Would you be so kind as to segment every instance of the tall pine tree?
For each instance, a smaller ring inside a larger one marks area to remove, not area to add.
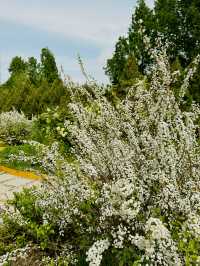
[[[41,52],[41,71],[42,77],[48,81],[50,83],[51,83],[55,80],[58,80],[59,78],[58,70],[57,67],[54,55],[52,53],[48,48],[43,48]]]

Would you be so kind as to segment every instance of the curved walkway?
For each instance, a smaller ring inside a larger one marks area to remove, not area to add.
[[[38,176],[30,172],[20,171],[12,169],[2,166],[0,166],[0,205],[4,203],[7,199],[11,198],[13,194],[13,192],[17,192],[21,190],[24,187],[29,187],[40,183],[41,177]]]

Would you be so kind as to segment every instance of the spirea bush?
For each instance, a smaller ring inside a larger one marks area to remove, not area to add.
[[[22,143],[23,140],[27,138],[27,137],[30,133],[32,128],[32,120],[28,120],[23,113],[19,113],[18,111],[14,110],[12,111],[0,113],[0,139],[4,140],[6,143],[11,144],[18,144]]]
[[[79,86],[71,88],[71,102],[68,107],[71,112],[72,119],[67,119],[64,124],[66,136],[72,147],[71,152],[72,160],[64,160],[59,163],[59,169],[38,189],[31,191],[34,200],[30,202],[31,215],[27,214],[22,199],[19,205],[20,193],[13,202],[16,212],[9,211],[6,215],[8,221],[22,230],[26,240],[39,245],[51,258],[61,257],[66,264],[95,266],[104,265],[200,265],[200,152],[197,136],[197,126],[196,122],[199,116],[199,108],[193,104],[191,112],[181,111],[171,88],[173,73],[170,72],[165,49],[157,49],[152,51],[153,63],[149,79],[138,80],[135,86],[129,88],[126,98],[115,106],[107,100],[100,87],[93,83],[89,84],[89,89]],[[182,101],[189,77],[185,75],[187,79],[180,89],[180,102]],[[32,218],[35,209],[40,214],[38,219]]]
[[[63,165],[64,158],[60,152],[61,150],[60,146],[61,147],[60,143],[56,142],[55,142],[48,146],[40,143],[36,141],[24,141],[25,144],[20,146],[21,149],[14,152],[8,155],[6,159],[4,159],[4,163],[13,165],[14,166],[16,162],[20,163],[26,163],[25,165],[30,166],[33,168],[31,170],[35,170],[39,170],[46,174],[50,175],[54,174],[58,172],[60,168],[59,164]],[[26,171],[31,169],[27,169],[25,167]]]

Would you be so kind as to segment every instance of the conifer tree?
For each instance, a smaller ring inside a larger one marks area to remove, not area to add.
[[[147,53],[145,48],[144,37],[145,35],[151,38],[154,36],[154,23],[152,10],[146,5],[144,0],[138,0],[138,4],[132,17],[132,21],[128,31],[129,54],[133,54],[136,58],[141,72],[144,73],[145,69],[145,68],[150,61],[150,59]]]
[[[11,76],[21,73],[25,71],[27,66],[26,62],[19,56],[17,56],[13,58],[10,64],[9,69],[8,69],[11,75]]]
[[[30,81],[32,83],[36,85],[39,79],[39,64],[37,63],[37,59],[36,59],[33,57],[29,57],[28,60],[27,65],[27,69]]]
[[[149,40],[151,47],[155,47],[155,40],[159,37],[163,43],[167,43],[168,47],[167,51],[171,66],[179,62],[181,69],[182,67],[181,73],[185,69],[189,68],[195,58],[200,52],[200,0],[156,0],[153,11],[146,5],[145,0],[139,0],[136,8],[133,14],[131,24],[128,30],[127,37],[120,37],[116,45],[112,58],[107,60],[106,73],[109,76],[111,83],[120,87],[125,84],[130,85],[130,80],[134,80],[135,76],[133,72],[129,72],[131,69],[126,67],[130,58],[135,58],[135,61],[141,74],[146,74],[151,63],[148,51],[144,49],[145,45],[144,41],[146,36]],[[200,81],[197,74],[195,75],[188,89],[188,98],[190,103],[194,100],[200,103]]]
[[[42,77],[46,79],[49,83],[51,83],[55,80],[59,79],[58,69],[57,68],[54,55],[51,52],[48,48],[43,48],[41,52],[41,71]]]
[[[109,76],[111,81],[113,85],[116,85],[120,83],[121,76],[126,63],[127,58],[128,54],[128,46],[127,39],[123,37],[120,37],[116,44],[115,49],[115,51],[112,58],[107,60],[107,65],[105,69],[106,74]]]
[[[113,85],[121,85],[126,83],[130,85],[130,81],[138,77],[138,65],[139,63],[139,68],[142,74],[149,59],[145,53],[144,48],[143,36],[139,30],[142,24],[145,28],[150,34],[152,27],[153,19],[152,15],[152,11],[146,5],[144,0],[139,0],[138,5],[132,17],[132,23],[129,29],[127,38],[121,36],[115,46],[115,51],[112,58],[107,60],[106,73],[110,78]],[[130,64],[135,66],[130,68]]]

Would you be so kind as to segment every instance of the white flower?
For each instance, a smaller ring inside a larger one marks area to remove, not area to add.
[[[109,239],[104,239],[106,240],[100,240],[96,241],[88,251],[86,255],[87,255],[87,259],[85,259],[89,262],[89,266],[99,266],[101,264],[102,256],[103,252],[107,250],[108,249],[110,244],[108,240]]]

